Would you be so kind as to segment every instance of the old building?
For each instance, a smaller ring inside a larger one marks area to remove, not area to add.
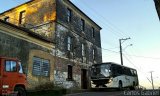
[[[12,57],[20,59],[23,65],[24,70],[25,72],[26,70],[29,83],[28,81],[28,88],[31,88],[32,86],[36,86],[42,83],[49,82],[47,81],[53,82],[54,78],[54,56],[51,54],[54,47],[54,45],[48,40],[44,38],[43,38],[37,34],[34,33],[21,27],[16,26],[12,24],[0,20],[0,54],[1,56]],[[40,74],[38,74],[39,76],[37,77],[37,73],[39,70],[35,69],[38,67],[44,67]],[[46,64],[45,66],[43,65],[38,64],[39,61],[38,60],[42,61],[46,61],[45,64]]]
[[[160,20],[160,0],[154,0],[156,9],[158,14]]]
[[[20,27],[27,28],[31,32],[37,34],[45,39],[53,43],[46,43],[55,47],[49,52],[51,56],[54,60],[53,65],[54,63],[54,83],[58,85],[58,86],[62,86],[68,88],[81,88],[85,89],[89,87],[89,74],[88,70],[90,65],[97,63],[101,63],[102,61],[101,44],[100,33],[101,27],[98,25],[86,15],[70,1],[68,0],[32,0],[30,1],[25,3],[0,14],[0,19]],[[33,75],[38,78],[40,76],[39,75],[38,71],[34,72],[34,65],[36,66],[33,61],[29,66],[29,61],[25,63],[26,65],[27,73],[31,72],[31,76]],[[42,58],[44,57],[42,51],[42,54],[40,54],[36,57]],[[30,54],[34,53],[41,53],[39,52],[32,52],[32,50]],[[29,60],[29,56],[27,56],[26,60]],[[32,47],[32,44],[27,46]],[[34,58],[38,61],[40,59]],[[45,66],[45,62],[43,65]],[[49,72],[48,69],[47,72]],[[29,50],[31,49],[26,49]]]

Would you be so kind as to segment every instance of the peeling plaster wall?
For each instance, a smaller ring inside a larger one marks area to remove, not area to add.
[[[27,77],[28,84],[27,85],[27,89],[32,89],[40,84],[47,82],[53,82],[54,77],[54,58],[51,54],[52,51],[48,49],[41,46],[37,45],[33,42],[29,42],[25,40],[23,40],[17,35],[18,36],[13,36],[7,31],[5,31],[4,26],[1,25],[0,28],[0,56],[10,57],[17,58],[22,61],[21,62],[25,73],[26,73]],[[33,65],[33,61],[32,61],[34,56],[41,57],[39,58],[44,58],[48,60],[50,60],[50,75],[47,77],[34,76],[32,73]],[[6,26],[5,27],[12,32],[19,32],[19,30],[13,29],[10,28],[12,27]],[[24,34],[18,33],[22,36]]]
[[[45,37],[50,39],[54,39],[53,37],[55,29],[54,22],[56,19],[56,7],[55,0],[32,0],[32,2],[26,3],[21,5],[21,6],[13,8],[12,10],[7,11],[4,13],[0,15],[0,19],[2,19],[2,21],[5,17],[9,16],[9,22],[16,25],[23,27],[25,27],[32,30],[32,31],[37,33]],[[23,24],[19,24],[19,23],[20,12],[24,11],[25,11],[25,23]]]

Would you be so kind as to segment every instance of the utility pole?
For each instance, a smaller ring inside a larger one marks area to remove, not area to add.
[[[154,89],[153,78],[152,74],[153,72],[154,71],[149,72],[151,73],[151,80],[153,91]]]
[[[124,42],[125,41],[129,39],[130,39],[130,37],[128,38],[122,39],[124,38],[120,39],[119,38],[120,49],[120,53],[121,65],[123,65],[123,61],[122,50],[122,40]]]

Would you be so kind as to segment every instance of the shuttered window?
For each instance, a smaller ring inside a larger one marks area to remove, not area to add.
[[[50,65],[49,60],[44,59],[37,57],[33,57],[33,75],[42,76],[49,76],[49,73],[50,69],[49,71]]]

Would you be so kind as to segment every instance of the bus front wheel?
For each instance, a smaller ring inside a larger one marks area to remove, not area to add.
[[[118,89],[120,92],[123,88],[123,84],[122,81],[119,81]]]

